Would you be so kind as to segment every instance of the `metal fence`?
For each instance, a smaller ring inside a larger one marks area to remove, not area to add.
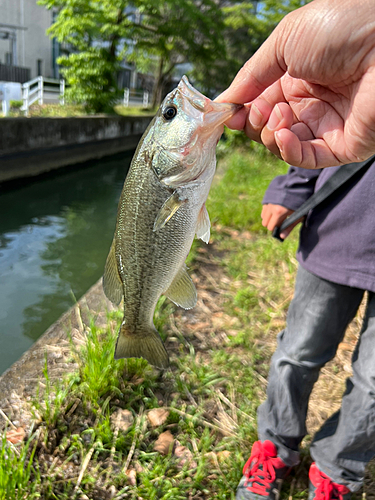
[[[56,103],[65,104],[65,80],[50,79],[41,76],[22,84],[22,99],[23,103],[21,109],[27,117],[29,114],[29,110],[31,105],[37,102],[41,105],[45,104]],[[126,107],[135,106],[146,108],[149,106],[150,102],[149,92],[141,90],[136,91],[125,88],[124,93],[122,104]]]
[[[0,81],[13,82],[24,83],[30,80],[30,68],[21,67],[10,65],[5,65],[0,63]]]
[[[63,105],[65,104],[65,81],[63,80],[48,79],[43,77],[39,77],[27,82],[22,85],[22,91],[23,105],[21,109],[25,113],[26,117],[29,113],[29,109],[32,104],[38,101],[38,104],[42,105],[48,103],[59,103]]]
[[[130,88],[125,88],[124,91],[123,104],[125,107],[136,106],[142,106],[143,108],[147,108],[149,104],[149,92],[140,90],[141,91],[135,91],[128,89]]]

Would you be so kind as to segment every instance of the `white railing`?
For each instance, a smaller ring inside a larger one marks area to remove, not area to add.
[[[29,114],[29,109],[32,104],[38,101],[41,106],[46,102],[53,103],[59,103],[64,106],[65,102],[65,81],[61,80],[49,79],[40,76],[28,82],[27,82],[22,85],[22,91],[23,105],[21,109],[27,117]]]
[[[149,92],[140,90],[141,91],[135,91],[128,89],[130,88],[125,88],[124,91],[123,104],[125,107],[136,106],[142,106],[143,108],[147,108],[149,104]]]

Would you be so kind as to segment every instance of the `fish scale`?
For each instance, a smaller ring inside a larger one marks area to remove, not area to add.
[[[154,311],[159,298],[163,293],[176,304],[187,309],[194,307],[197,297],[194,285],[186,270],[185,262],[195,235],[208,242],[210,226],[205,204],[216,167],[215,148],[223,129],[223,122],[239,110],[239,105],[213,102],[201,94],[183,77],[177,88],[166,96],[158,112],[143,136],[135,153],[120,199],[114,239],[107,259],[103,280],[104,291],[109,299],[118,305],[123,297],[124,316],[116,344],[115,357],[143,357],[156,366],[163,368],[168,366],[168,355],[153,322]]]

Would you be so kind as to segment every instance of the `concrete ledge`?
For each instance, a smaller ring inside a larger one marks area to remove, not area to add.
[[[43,370],[47,361],[48,370],[51,380],[60,379],[64,373],[74,370],[75,364],[72,359],[70,343],[72,342],[78,348],[85,337],[81,321],[85,324],[90,324],[90,319],[95,318],[96,325],[104,327],[107,323],[106,311],[113,310],[113,305],[106,299],[102,287],[102,278],[79,300],[77,305],[72,307],[57,320],[37,341],[32,347],[28,350],[7,370],[0,377],[0,408],[8,415],[11,420],[28,425],[30,418],[29,408],[27,401],[36,395],[39,381],[43,381]],[[7,422],[0,418],[0,431]]]
[[[0,182],[38,175],[58,168],[135,149],[139,140],[149,124],[151,117],[128,117],[114,116],[108,117],[97,116],[93,117],[61,118],[6,118],[0,119]]]

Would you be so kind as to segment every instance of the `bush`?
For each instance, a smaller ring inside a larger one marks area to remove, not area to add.
[[[236,149],[242,152],[252,152],[258,155],[263,159],[273,158],[273,156],[263,145],[251,140],[247,137],[243,131],[236,130],[232,130],[226,127],[225,127],[223,135],[221,139],[218,144],[216,152],[218,158],[222,157],[229,153],[231,153]]]
[[[23,101],[21,100],[10,100],[10,110],[13,111],[19,111],[23,104]]]

